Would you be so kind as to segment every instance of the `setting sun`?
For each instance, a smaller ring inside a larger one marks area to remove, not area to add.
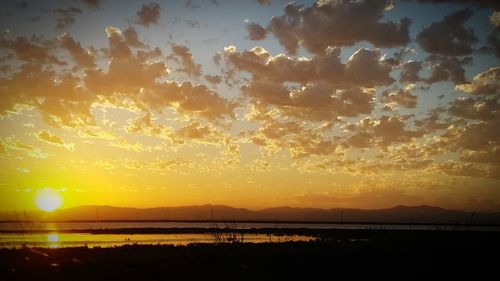
[[[48,212],[50,212],[60,207],[63,201],[60,195],[55,191],[51,189],[46,189],[42,190],[39,190],[36,195],[35,199],[35,203],[37,207],[41,210]]]

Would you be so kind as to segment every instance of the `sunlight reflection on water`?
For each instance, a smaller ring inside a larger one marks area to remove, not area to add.
[[[24,246],[56,248],[65,247],[108,247],[139,244],[142,245],[185,245],[193,243],[213,243],[215,238],[210,234],[97,234],[75,233],[26,234],[17,234],[0,234],[0,248],[19,248]],[[283,236],[260,234],[246,234],[237,238],[243,240],[243,242],[259,243],[268,242],[277,242],[308,241],[314,238],[310,236],[288,235]]]

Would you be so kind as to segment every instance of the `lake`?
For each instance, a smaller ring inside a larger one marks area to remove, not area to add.
[[[319,223],[251,223],[246,222],[230,223],[220,222],[216,223],[202,222],[0,222],[0,248],[19,248],[24,246],[53,248],[66,247],[111,247],[132,244],[184,245],[194,243],[215,243],[215,238],[211,231],[215,228],[229,228],[233,230],[268,229],[316,229],[325,230],[329,229],[352,230],[415,230],[474,231],[500,231],[500,226],[467,226],[433,225],[378,224],[353,224]],[[306,241],[316,238],[310,235],[295,235],[285,234],[279,235],[259,233],[238,233],[236,238],[241,242],[250,242],[254,243],[271,242]],[[183,229],[205,229],[207,233],[182,233]],[[177,233],[147,233],[149,230],[176,230]],[[105,230],[110,233],[95,233],[97,230]],[[112,233],[127,229],[129,233]],[[134,229],[141,229],[142,233],[134,233]]]

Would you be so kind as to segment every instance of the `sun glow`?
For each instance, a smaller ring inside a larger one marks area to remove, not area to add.
[[[61,206],[63,201],[61,196],[55,191],[51,189],[44,189],[38,191],[35,197],[35,203],[37,207],[41,210],[48,212],[50,212],[60,207]]]

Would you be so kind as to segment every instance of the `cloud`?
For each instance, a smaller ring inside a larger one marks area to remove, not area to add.
[[[500,103],[498,98],[458,98],[450,104],[448,112],[452,115],[463,118],[473,119],[486,121],[491,120],[498,120],[500,117]]]
[[[348,146],[352,146],[360,148],[370,147],[376,145],[386,150],[388,146],[394,143],[407,143],[416,138],[421,137],[424,133],[424,131],[418,130],[410,130],[406,129],[406,117],[400,116],[388,116],[384,115],[377,119],[370,117],[366,117],[355,124],[349,124],[345,126],[346,130],[354,132],[347,140],[345,144]]]
[[[324,120],[333,118],[339,116],[355,116],[365,113],[370,113],[373,108],[373,101],[372,103],[373,92],[367,89],[363,90],[354,88],[347,90],[336,90],[327,84],[321,83],[311,83],[301,88],[290,90],[280,84],[265,80],[255,80],[242,89],[243,94],[251,98],[257,103],[261,103],[276,106],[286,115],[312,120]]]
[[[432,71],[430,77],[424,80],[430,84],[443,81],[451,81],[457,84],[462,84],[467,83],[465,76],[465,71],[463,66],[472,62],[472,57],[466,57],[459,59],[455,57],[447,57],[434,55],[430,55],[426,60],[430,65]]]
[[[202,125],[199,121],[195,121],[177,130],[176,132],[178,136],[185,138],[197,140],[198,142],[215,144],[216,143],[221,143],[223,139],[223,135],[216,129],[210,124]]]
[[[26,143],[18,139],[13,135],[4,138],[0,138],[0,154],[7,154],[11,151],[22,151],[26,152],[29,156],[42,159],[47,158],[48,155],[38,148],[32,145]]]
[[[198,3],[195,3],[198,1],[194,0],[183,0],[185,1],[184,6],[185,8],[189,8],[189,9],[193,10],[197,9],[201,7]]]
[[[210,83],[215,85],[221,83],[222,81],[222,76],[218,75],[210,75],[208,74],[204,76],[205,80],[206,80]]]
[[[406,108],[415,108],[417,104],[417,97],[405,90],[399,90],[395,92],[388,91],[384,91],[382,94],[382,100],[387,103],[392,104],[398,105],[402,106]]]
[[[500,26],[500,11],[495,11],[495,13],[494,11],[490,17],[490,21],[492,25],[496,27]]]
[[[78,8],[74,7],[70,7],[68,8],[64,8],[54,9],[52,12],[60,15],[59,16],[56,20],[57,21],[56,30],[63,30],[75,23],[75,19],[76,15],[81,14],[82,10]]]
[[[444,134],[436,137],[434,145],[438,150],[449,152],[459,152],[467,150],[472,151],[482,151],[492,146],[499,146],[500,133],[497,129],[500,124],[497,119],[487,121],[466,123],[462,122],[458,122],[455,124],[449,126]]]
[[[493,67],[488,70],[476,75],[470,83],[462,84],[456,86],[455,88],[460,91],[474,95],[479,95],[500,96],[500,67]]]
[[[472,29],[466,29],[463,24],[473,15],[472,11],[465,9],[446,16],[442,21],[433,23],[429,26],[425,28],[417,35],[416,40],[421,46],[423,50],[429,53],[447,56],[460,56],[472,54],[473,49],[472,45],[476,43],[478,40]]]
[[[64,146],[65,144],[63,140],[61,138],[54,134],[48,131],[44,130],[39,132],[36,134],[37,139],[38,139],[41,141],[51,144]]]
[[[198,21],[194,20],[185,20],[184,22],[192,28],[200,28],[201,26],[201,25]]]
[[[437,130],[441,130],[445,129],[449,127],[451,122],[448,121],[450,120],[441,120],[443,115],[442,113],[446,111],[446,109],[442,108],[436,108],[428,112],[426,117],[421,119],[415,120],[415,125],[421,129],[426,131],[426,133],[431,133]]]
[[[201,76],[201,65],[196,63],[195,62],[193,56],[190,51],[186,46],[180,45],[172,45],[172,54],[168,57],[170,58],[181,63],[181,66],[178,70],[187,74],[192,77],[196,78]]]
[[[500,5],[497,1],[485,0],[417,0],[418,2],[423,3],[430,3],[437,4],[448,3],[467,4],[472,5],[476,5],[480,7],[489,7],[493,9],[494,10],[498,10],[500,9]]]
[[[123,35],[125,39],[125,40],[129,46],[134,47],[141,48],[145,48],[146,46],[146,44],[145,44],[140,40],[136,31],[133,27],[130,27],[123,31]]]
[[[315,3],[308,7],[301,6],[294,4],[288,4],[284,10],[284,15],[273,17],[267,28],[279,41],[289,53],[295,53],[300,44],[310,52],[315,53],[321,53],[329,46],[351,46],[360,41],[367,41],[378,47],[393,47],[405,45],[410,42],[408,29],[411,22],[408,18],[404,18],[397,22],[393,21],[381,21],[387,8],[392,5],[392,1],[324,1],[320,3]]]
[[[110,141],[114,140],[118,137],[115,133],[107,131],[96,129],[86,128],[78,131],[78,136],[82,138],[90,138],[106,140]]]
[[[342,64],[340,60],[340,48],[328,48],[324,54],[315,55],[313,58],[299,58],[289,57],[281,54],[273,56],[262,47],[255,47],[249,51],[237,52],[235,47],[230,46],[225,48],[223,55],[226,61],[238,70],[251,73],[256,80],[261,79],[265,79],[280,83],[287,81],[303,83],[320,81],[332,84],[332,88],[368,87],[391,84],[394,80],[388,75],[393,68],[381,61],[381,52],[378,50],[371,50],[362,48],[353,53],[349,58],[346,64]]]
[[[87,5],[87,7],[92,9],[96,9],[100,8],[100,0],[80,0]]]
[[[269,5],[271,4],[271,0],[253,0],[256,2],[261,5]]]
[[[41,141],[52,145],[65,146],[65,143],[61,138],[54,134],[46,130],[42,130],[44,131],[40,131],[36,134],[36,138]]]
[[[467,150],[463,151],[460,155],[460,159],[465,162],[488,163],[494,164],[498,168],[500,165],[500,145],[494,145],[486,147],[484,150],[475,151],[473,150]]]
[[[340,153],[338,138],[334,137],[332,138],[325,135],[331,126],[331,124],[326,123],[316,127],[309,127],[306,122],[300,121],[281,121],[274,119],[265,120],[265,118],[261,120],[262,125],[257,132],[253,132],[249,138],[254,144],[261,146],[269,153],[274,154],[283,149],[288,149],[293,159],[299,159],[312,156],[327,156]],[[267,114],[255,110],[254,114]]]
[[[85,70],[84,83],[85,87],[92,93],[103,97],[114,104],[119,104],[128,100],[137,108],[146,111],[164,112],[168,109],[173,109],[182,114],[192,114],[213,120],[223,117],[234,117],[233,111],[238,104],[222,97],[204,85],[196,85],[190,82],[178,83],[174,81],[159,82],[160,78],[164,78],[168,73],[160,49],[133,52],[130,44],[119,29],[108,26],[107,30],[109,42],[108,56],[110,60],[107,70],[89,69]],[[176,56],[186,60],[187,67],[191,67],[190,71],[197,68],[196,64],[192,66],[193,61],[190,52],[182,46],[174,49]]]
[[[298,57],[291,57],[281,54],[274,56],[261,47],[255,47],[249,51],[237,52],[235,47],[230,46],[225,48],[221,56],[229,66],[242,72],[247,72],[251,74],[251,80],[241,87],[243,95],[250,97],[254,104],[258,104],[277,107],[285,115],[312,120],[324,120],[341,116],[354,116],[371,113],[373,108],[373,91],[372,87],[389,85],[396,81],[389,75],[393,67],[383,62],[381,51],[362,48],[353,53],[344,65],[340,60],[340,48],[329,48],[322,54],[315,55],[311,58]]]
[[[77,126],[94,124],[94,118],[90,111],[90,106],[95,100],[95,96],[85,91],[81,86],[78,78],[69,74],[62,76],[58,76],[53,70],[44,68],[40,65],[25,64],[20,67],[18,72],[14,73],[8,78],[2,80],[3,86],[0,91],[8,94],[1,94],[5,97],[5,104],[10,105],[3,110],[8,110],[14,108],[16,104],[20,104],[32,106],[38,109],[43,120],[51,125],[72,127]]]
[[[266,38],[267,31],[260,25],[256,23],[248,22],[246,25],[246,29],[248,33],[248,38],[251,40],[262,40]]]
[[[445,162],[440,164],[435,164],[433,168],[436,170],[443,172],[449,175],[455,176],[476,177],[500,179],[500,169],[497,167],[488,167],[475,165],[471,163],[462,163],[457,161],[449,160]]]
[[[19,1],[21,2],[16,2],[16,7],[22,10],[24,10],[28,8],[30,6],[28,2],[24,1]]]
[[[79,66],[83,68],[91,68],[96,66],[94,56],[88,51],[81,47],[80,43],[71,37],[68,33],[64,33],[64,34],[58,37],[59,42],[60,46],[68,51],[73,59],[77,64]]]
[[[154,92],[144,93],[141,97],[142,102],[152,109],[162,111],[162,106],[168,105],[174,108],[181,114],[194,114],[214,121],[219,118],[227,117],[234,118],[234,110],[238,104],[225,98],[220,96],[215,92],[200,84],[196,85],[189,82],[185,82],[181,84],[174,82],[167,82],[157,85]]]
[[[189,161],[182,159],[178,158],[176,159],[171,159],[167,160],[163,159],[157,159],[148,163],[145,165],[147,169],[155,171],[167,171],[178,172],[183,168],[193,168],[195,164],[193,161]]]
[[[154,88],[157,79],[167,74],[167,69],[165,63],[155,58],[161,57],[161,53],[155,52],[154,50],[148,53],[142,52],[138,52],[134,55],[131,49],[131,44],[122,33],[119,29],[112,27],[107,27],[106,31],[108,35],[109,47],[107,51],[110,61],[106,72],[99,69],[87,69],[85,72],[84,81],[86,88],[93,93],[98,95],[109,96],[120,93],[130,94],[135,93],[145,88],[149,89]],[[150,54],[154,57],[146,59],[146,54]]]
[[[365,48],[361,48],[351,55],[346,64],[346,70],[345,75],[347,80],[356,85],[366,87],[371,87],[383,85],[388,85],[395,81],[388,75],[392,69],[391,66],[381,62],[382,53],[378,50],[370,50]]]
[[[500,58],[500,26],[497,26],[494,30],[487,38],[487,43],[488,47],[493,53],[497,58]]]
[[[154,2],[150,2],[152,3],[142,5],[139,11],[137,11],[137,17],[135,21],[135,23],[148,27],[153,24],[157,25],[160,17],[161,8],[159,4]]]
[[[422,66],[421,62],[413,61],[410,61],[403,63],[401,67],[400,79],[399,80],[400,82],[413,83],[414,83],[421,80],[420,79],[419,73],[422,68]]]
[[[22,61],[43,64],[52,64],[61,65],[66,64],[58,59],[55,55],[51,54],[54,48],[54,42],[50,40],[43,40],[42,38],[34,36],[30,38],[19,36],[14,39],[4,34],[4,37],[0,39],[0,47],[13,51],[15,55],[18,59]]]

